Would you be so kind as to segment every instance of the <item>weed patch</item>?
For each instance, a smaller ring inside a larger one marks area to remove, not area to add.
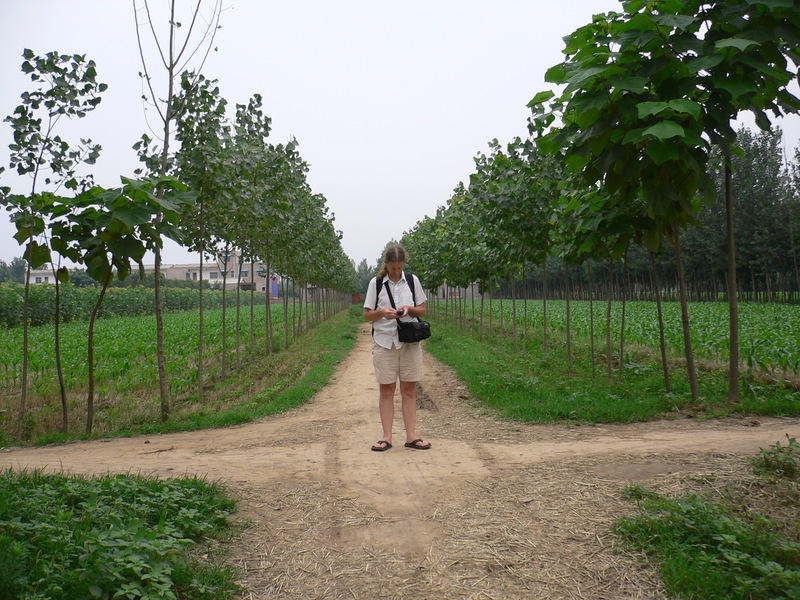
[[[754,473],[769,476],[770,481],[740,482],[719,501],[712,501],[708,495],[693,492],[677,498],[669,498],[640,486],[628,488],[624,496],[637,502],[640,510],[638,515],[618,521],[614,529],[627,545],[652,557],[660,563],[662,576],[668,593],[679,597],[715,600],[782,600],[800,597],[800,537],[796,526],[800,513],[797,501],[798,485],[784,480],[781,485],[774,485],[776,477],[795,476],[797,443],[791,438],[788,446],[775,445],[753,460]],[[761,515],[760,510],[783,504],[785,510],[773,512],[770,518]],[[759,498],[758,493],[764,487],[771,488],[767,498]],[[787,464],[794,465],[790,470],[784,470]]]
[[[220,563],[198,559],[193,552],[197,545],[221,536],[229,526],[229,517],[235,506],[221,487],[197,478],[160,480],[138,476],[118,475],[102,478],[89,478],[28,472],[6,471],[0,475],[0,598],[57,598],[65,600],[90,598],[179,599],[218,600],[231,597],[236,588],[234,572]]]

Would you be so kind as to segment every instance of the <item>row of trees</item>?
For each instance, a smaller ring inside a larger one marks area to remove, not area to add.
[[[417,224],[403,239],[414,260],[413,268],[431,288],[445,283],[463,287],[476,280],[485,292],[498,280],[520,281],[533,264],[542,271],[545,282],[549,256],[559,256],[568,283],[575,268],[591,259],[608,266],[608,290],[620,289],[613,276],[637,244],[649,253],[651,265],[668,246],[673,252],[678,295],[681,301],[686,363],[693,399],[699,396],[689,328],[688,291],[684,254],[686,233],[697,221],[704,202],[724,217],[724,229],[718,219],[708,226],[719,226],[720,236],[699,234],[707,245],[696,254],[708,277],[723,279],[730,308],[729,401],[737,400],[739,379],[736,245],[734,234],[733,169],[747,170],[736,158],[736,143],[746,148],[769,139],[743,133],[740,140],[731,125],[743,110],[752,113],[759,128],[770,129],[769,111],[777,115],[800,112],[800,101],[786,87],[796,78],[787,61],[800,65],[800,14],[791,0],[718,2],[654,0],[623,1],[623,10],[598,16],[566,38],[565,61],[547,71],[546,80],[562,86],[560,95],[548,90],[531,100],[530,139],[513,141],[504,148],[494,141],[489,155],[479,155],[468,186],[459,185],[446,207]],[[772,223],[796,226],[795,200],[783,211],[764,219],[764,208],[773,207],[774,194],[760,205],[754,239],[761,240]],[[757,160],[750,171],[757,176],[745,189],[767,189],[766,170]],[[754,273],[768,264],[756,243],[744,267]],[[724,277],[720,274],[719,248],[724,247]],[[721,182],[723,209],[715,202]],[[778,259],[786,272],[786,256]],[[661,286],[655,279],[656,301]]]
[[[741,152],[732,156],[735,223],[738,256],[737,265],[738,299],[746,301],[800,303],[800,270],[798,264],[800,237],[800,149],[796,149],[792,160],[786,160],[781,144],[781,130],[755,132],[743,127],[737,133]],[[714,301],[726,299],[725,193],[721,157],[715,156],[710,165],[711,175],[715,180],[715,195],[710,201],[702,203],[695,217],[695,223],[684,231],[681,238],[688,296],[692,301]],[[542,298],[546,290],[550,297],[562,298],[566,297],[566,272],[569,265],[558,253],[550,253],[542,265],[527,263],[524,269],[524,280],[498,280],[493,282],[494,296],[510,298],[512,286],[517,285],[517,293],[532,298]],[[642,246],[634,244],[614,265],[616,281],[628,278],[627,297],[643,300],[655,300],[650,252]],[[584,298],[602,296],[613,293],[620,297],[621,289],[607,290],[609,263],[590,258],[579,264],[571,264],[572,293]],[[677,300],[678,288],[674,249],[666,245],[655,257],[663,297]],[[552,207],[538,204],[530,210],[550,211]],[[482,156],[479,160],[482,164],[495,158]],[[469,210],[481,210],[480,205]]]
[[[312,192],[306,180],[307,166],[298,153],[296,140],[285,144],[269,144],[270,119],[261,110],[261,98],[256,94],[247,104],[237,105],[232,120],[216,83],[195,72],[180,71],[192,56],[204,56],[211,47],[221,11],[221,2],[213,2],[213,13],[196,46],[190,45],[202,1],[197,2],[188,28],[179,22],[175,0],[171,1],[166,40],[159,40],[146,0],[144,6],[166,76],[166,90],[154,89],[154,76],[143,57],[143,78],[162,125],[159,143],[146,136],[135,146],[143,165],[134,178],[122,177],[122,187],[108,190],[94,184],[92,176],[77,176],[82,165],[95,163],[102,148],[88,139],[73,147],[56,132],[63,118],[82,118],[97,107],[107,86],[97,80],[96,63],[81,55],[23,53],[22,71],[30,75],[34,88],[22,95],[22,103],[6,120],[15,132],[9,167],[32,178],[29,193],[12,193],[11,188],[0,188],[0,202],[10,211],[27,265],[24,324],[23,378],[18,431],[22,436],[27,390],[27,313],[30,270],[50,263],[58,285],[70,279],[66,261],[81,265],[101,286],[90,322],[87,344],[89,371],[86,432],[91,433],[93,405],[93,322],[113,277],[124,280],[149,251],[155,256],[155,305],[162,420],[168,417],[170,404],[164,362],[160,265],[163,240],[167,237],[200,252],[202,258],[216,255],[263,263],[266,270],[300,286],[351,292],[355,285],[355,271],[343,251],[323,196]],[[56,358],[60,381],[58,322],[55,318]],[[62,382],[63,425],[66,430],[66,398]],[[202,319],[198,363],[203,365]],[[197,389],[203,392],[202,368]]]

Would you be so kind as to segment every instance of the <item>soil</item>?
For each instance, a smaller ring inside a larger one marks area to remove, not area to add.
[[[32,449],[14,448],[0,453],[0,468],[42,468],[50,471],[91,474],[127,472],[168,476],[200,475],[224,483],[239,502],[237,517],[246,526],[232,542],[228,561],[240,569],[243,599],[548,599],[611,599],[666,598],[655,570],[637,555],[620,549],[611,529],[616,518],[635,513],[636,506],[621,495],[629,484],[649,485],[665,493],[705,482],[724,482],[746,474],[749,456],[789,436],[800,437],[800,419],[745,418],[704,421],[682,418],[646,423],[595,426],[527,425],[503,421],[474,402],[450,369],[426,355],[426,378],[419,386],[418,433],[434,445],[430,450],[405,449],[402,422],[398,409],[393,448],[383,453],[369,451],[380,435],[369,326],[364,326],[353,352],[342,362],[330,385],[299,409],[244,426],[195,432],[103,440]]]

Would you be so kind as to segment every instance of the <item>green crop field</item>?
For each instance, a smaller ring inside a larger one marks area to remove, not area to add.
[[[776,372],[795,377],[800,375],[800,305],[743,303],[739,305],[740,357],[744,365],[766,372]],[[693,347],[697,358],[712,360],[727,360],[729,355],[728,305],[724,303],[691,303],[689,312]],[[538,335],[543,321],[544,303],[540,301],[517,301],[515,310],[511,300],[496,301],[483,303],[483,326],[488,330],[490,316],[493,327],[503,326],[503,330],[510,330],[515,311],[519,335],[526,321],[528,330]],[[639,345],[658,348],[659,340],[657,305],[651,302],[627,302],[625,308],[625,345]],[[573,335],[589,338],[593,313],[594,333],[596,343],[602,343],[605,336],[607,302],[572,301],[570,305],[570,325]],[[671,354],[678,355],[683,352],[683,336],[679,303],[668,302],[663,305],[666,344]],[[563,333],[566,329],[566,301],[550,300],[547,304],[547,322],[549,331]],[[611,314],[612,340],[618,340],[622,318],[622,302],[613,302]],[[474,320],[480,320],[480,301],[466,303],[466,317]],[[445,304],[440,301],[436,308],[439,318],[444,318]]]
[[[95,385],[98,409],[101,414],[128,411],[135,415],[134,421],[158,420],[158,376],[156,356],[156,324],[154,315],[98,319],[95,328]],[[60,418],[61,408],[55,358],[54,331],[52,326],[32,327],[29,334],[28,372],[28,428],[36,430],[51,428]],[[164,318],[165,357],[170,396],[184,403],[192,399],[198,380],[199,311],[166,314]],[[82,418],[88,377],[87,342],[88,322],[75,322],[61,325],[61,356],[63,372],[72,418]],[[14,430],[22,383],[22,328],[0,329],[0,431],[10,435]],[[204,363],[207,382],[221,377],[223,349],[221,309],[204,312]],[[246,361],[250,356],[266,356],[266,311],[263,305],[255,308],[253,321],[255,349],[250,348],[250,311],[242,308],[239,334],[239,357]],[[227,341],[226,363],[230,374],[237,362],[235,310],[228,309],[226,317]],[[273,307],[271,316],[274,343],[280,348],[284,343],[284,316],[282,307]],[[295,307],[289,305],[290,328]]]

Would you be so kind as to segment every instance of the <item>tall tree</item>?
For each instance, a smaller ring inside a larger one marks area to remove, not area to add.
[[[27,386],[30,271],[51,261],[51,254],[46,240],[42,239],[46,230],[46,216],[52,207],[52,196],[39,194],[40,184],[56,192],[61,186],[75,190],[80,186],[75,176],[81,163],[94,164],[102,147],[84,139],[74,148],[56,133],[62,119],[81,118],[96,108],[107,85],[97,81],[96,63],[82,55],[71,55],[54,52],[39,56],[29,49],[24,49],[22,71],[30,75],[35,88],[22,94],[22,103],[3,121],[11,123],[14,141],[10,146],[10,167],[22,175],[31,175],[31,186],[29,195],[9,195],[9,189],[4,190],[2,202],[11,213],[17,229],[16,239],[21,244],[26,244],[24,256],[27,263],[23,315],[23,375],[17,436],[23,438]],[[60,366],[60,346],[57,328],[56,335],[56,352],[62,400],[62,427],[67,427],[67,406]],[[65,268],[56,280],[67,276]]]
[[[88,366],[89,370],[86,433],[92,434],[94,407],[94,325],[107,289],[115,275],[123,281],[131,271],[131,262],[138,263],[142,275],[144,270],[142,262],[146,252],[159,245],[164,236],[180,240],[177,224],[185,214],[185,208],[194,203],[194,194],[172,178],[164,177],[140,181],[123,178],[123,187],[106,191],[95,187],[80,195],[71,203],[75,210],[68,217],[69,224],[60,230],[60,238],[70,256],[86,265],[88,274],[102,286],[90,318],[88,342]]]
[[[552,91],[539,94],[529,103],[534,112],[532,128],[541,134],[541,147],[553,152],[562,152],[568,167],[581,173],[590,183],[599,182],[610,192],[628,203],[641,196],[645,200],[647,214],[656,225],[642,237],[646,246],[654,252],[665,238],[676,248],[676,257],[680,260],[679,230],[694,220],[696,195],[712,197],[712,179],[707,175],[708,141],[722,146],[724,156],[736,137],[729,123],[743,110],[752,110],[759,126],[768,126],[767,109],[777,114],[800,110],[800,101],[785,88],[795,76],[787,67],[787,56],[797,63],[800,38],[800,14],[791,0],[718,2],[659,0],[633,0],[623,3],[624,12],[596,16],[594,20],[567,38],[567,60],[547,71],[546,80],[567,86],[557,99]],[[688,370],[693,399],[698,396],[688,325],[688,311],[682,306]],[[732,349],[729,399],[734,398],[738,383],[738,356]],[[678,260],[682,302],[686,299],[685,278]],[[736,335],[735,297],[731,309],[732,341]],[[552,127],[558,117],[561,126]]]
[[[188,16],[190,21],[181,40],[179,31],[183,26],[177,11],[177,0],[169,0],[166,40],[160,38],[148,0],[143,0],[140,9],[137,0],[132,0],[136,24],[136,32],[143,69],[142,78],[149,91],[149,99],[155,108],[161,123],[161,150],[156,154],[147,154],[144,147],[142,152],[151,171],[161,176],[170,174],[173,167],[171,160],[170,145],[174,129],[174,122],[182,107],[176,107],[174,100],[180,74],[187,69],[188,64],[198,52],[202,58],[200,67],[195,70],[198,75],[207,56],[213,46],[221,14],[221,0],[212,0],[210,15],[204,15],[200,20],[206,24],[204,30],[198,21],[204,0],[197,0]],[[169,393],[164,352],[163,309],[161,290],[161,244],[156,242],[153,246],[155,279],[155,304],[157,339],[157,358],[161,404],[161,418],[165,421],[169,414]],[[149,69],[140,30],[143,26],[149,29],[156,48],[158,60],[163,67],[166,80],[166,92],[156,93],[153,79],[156,74]],[[193,42],[195,36],[199,36],[197,43]],[[140,21],[140,12],[143,17]]]
[[[182,150],[176,156],[177,176],[198,193],[196,219],[189,219],[180,225],[186,233],[187,245],[198,252],[200,257],[199,319],[197,389],[202,396],[204,388],[204,291],[202,283],[206,258],[214,246],[214,240],[218,229],[213,225],[221,217],[219,204],[222,194],[220,182],[224,180],[223,173],[230,160],[230,132],[225,120],[225,110],[227,103],[220,95],[216,80],[209,80],[202,76],[197,77],[192,73],[184,72],[181,81],[181,94],[176,97],[177,130],[176,136]]]

